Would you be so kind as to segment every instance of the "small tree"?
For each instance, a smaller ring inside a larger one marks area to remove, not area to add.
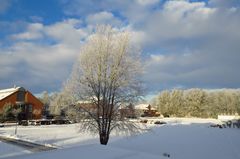
[[[10,103],[5,103],[3,107],[2,114],[3,121],[14,121],[15,120],[15,116],[13,112],[14,105]]]
[[[13,107],[12,112],[13,116],[15,117],[16,123],[15,131],[15,135],[17,135],[17,127],[19,123],[19,113],[21,112],[21,108],[15,107]]]
[[[71,95],[76,99],[81,99],[85,101],[90,101],[92,104],[92,109],[88,109],[84,107],[81,108],[86,112],[89,119],[83,122],[84,129],[87,129],[98,133],[100,138],[100,144],[107,145],[111,131],[115,129],[122,130],[129,133],[138,131],[137,127],[132,123],[126,121],[120,117],[119,108],[123,103],[129,103],[138,99],[141,92],[141,85],[139,80],[140,70],[140,60],[138,52],[133,48],[130,42],[129,33],[127,32],[118,31],[109,26],[99,26],[96,31],[96,33],[91,36],[81,50],[79,61],[75,65],[71,76],[65,86],[65,90],[73,93],[66,93]]]
[[[3,121],[16,121],[15,134],[16,136],[17,132],[17,126],[19,121],[18,120],[19,113],[21,112],[21,108],[17,107],[17,106],[10,103],[6,103],[3,107],[2,115]]]
[[[50,98],[47,91],[44,91],[41,98],[40,99],[44,105],[44,108],[43,115],[47,115],[49,111],[50,99]]]

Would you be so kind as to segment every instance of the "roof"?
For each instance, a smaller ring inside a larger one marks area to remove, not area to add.
[[[149,108],[148,108],[150,104],[138,104],[140,105],[136,105],[135,108],[135,109],[144,110],[149,110]],[[157,109],[151,106],[151,110],[155,110]]]
[[[138,104],[140,105],[136,105],[135,108],[135,109],[148,110],[148,108],[149,104]]]
[[[21,89],[25,89],[21,87],[13,87],[15,88],[4,89],[0,90],[0,100],[1,100],[16,92]]]

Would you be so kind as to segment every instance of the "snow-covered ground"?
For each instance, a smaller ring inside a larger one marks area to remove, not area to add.
[[[167,158],[166,155],[169,154],[170,158],[177,159],[240,159],[240,154],[239,150],[240,144],[240,129],[222,129],[209,127],[210,123],[217,123],[220,121],[205,119],[187,119],[171,118],[167,119],[164,119],[168,124],[162,126],[156,125],[148,132],[139,135],[128,137],[119,137],[113,136],[107,146],[100,146],[97,136],[91,135],[87,133],[79,133],[78,124],[66,125],[36,126],[28,127],[18,127],[18,137],[23,139],[41,143],[44,144],[53,144],[61,149],[45,152],[35,153],[29,154],[29,152],[25,152],[19,148],[11,148],[12,146],[0,143],[1,151],[5,152],[5,155],[10,154],[11,158],[28,159],[32,158],[36,159],[51,158],[56,158],[60,159],[65,158],[89,158],[93,159],[97,158],[112,159],[139,159],[143,158],[162,159]],[[0,135],[8,136],[14,134],[14,127],[7,128],[0,128]],[[25,153],[26,154],[13,157],[15,152]],[[7,149],[6,151],[1,149]]]
[[[3,158],[15,156],[25,154],[31,153],[29,151],[22,148],[19,148],[19,147],[4,143],[0,141],[0,158]]]
[[[17,136],[14,135],[15,129],[15,127],[11,127],[3,128],[0,129],[0,135],[5,136],[17,138],[42,144],[49,144],[60,148],[65,147],[70,147],[81,144],[92,143],[97,139],[97,136],[96,136],[92,134],[80,132],[78,124],[72,124],[68,125],[58,125],[38,126],[18,126],[17,131]]]

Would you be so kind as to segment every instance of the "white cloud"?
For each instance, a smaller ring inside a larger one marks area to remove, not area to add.
[[[159,0],[134,0],[139,4],[144,6],[147,5],[153,5],[159,2]]]
[[[146,37],[145,32],[141,31],[139,31],[133,30],[130,26],[129,28],[125,28],[125,30],[130,32],[131,34],[130,33],[131,38],[131,42],[135,45],[139,46],[139,47],[143,45],[144,42]]]
[[[14,39],[21,40],[31,40],[38,39],[43,37],[42,33],[43,29],[43,25],[39,23],[32,23],[34,24],[29,24],[29,25],[26,32],[21,33],[10,36]]]
[[[4,81],[10,77],[14,85],[16,81],[22,85],[32,86],[36,87],[54,89],[52,83],[56,83],[60,88],[62,80],[67,78],[67,76],[70,72],[71,66],[77,57],[79,51],[74,48],[69,48],[66,44],[50,45],[47,46],[36,44],[29,42],[20,42],[15,44],[15,45],[11,47],[11,52],[7,53],[0,53],[0,58],[1,68],[0,72],[1,76],[1,80]]]
[[[46,35],[49,36],[54,39],[60,41],[58,42],[66,43],[69,45],[73,46],[77,46],[88,34],[87,30],[85,30],[79,27],[83,21],[74,19],[69,19],[67,20],[62,21],[64,22],[59,22],[55,24],[48,26],[46,26],[45,31]]]
[[[111,12],[104,11],[102,12],[97,13],[93,14],[90,14],[86,19],[87,24],[95,25],[98,24],[110,24],[114,26],[122,24],[120,23],[122,22],[115,17],[114,16]]]
[[[90,1],[73,0],[65,3],[65,12],[69,15],[80,15],[83,19],[69,19],[46,26],[40,23],[35,23],[29,24],[26,30],[18,34],[12,35],[12,39],[17,39],[9,49],[1,50],[0,57],[0,65],[3,70],[0,70],[1,78],[6,80],[11,74],[16,79],[20,77],[23,82],[25,77],[31,79],[33,85],[39,85],[42,81],[46,81],[47,85],[54,89],[66,78],[77,55],[81,44],[88,35],[92,32],[94,24],[111,24],[115,26],[119,29],[124,29],[131,32],[133,42],[142,46],[146,65],[144,80],[151,90],[166,88],[180,85],[184,87],[239,87],[240,76],[238,72],[240,55],[239,53],[240,47],[239,43],[240,39],[240,34],[239,30],[240,22],[240,14],[239,5],[233,5],[238,1],[234,0],[210,0],[208,4],[204,1],[198,2],[190,2],[187,0],[176,0],[166,1],[151,0],[117,1],[107,0],[102,3],[102,1],[88,0]],[[33,42],[39,38],[40,42]],[[41,39],[46,42],[41,44]],[[23,66],[27,71],[18,66]],[[19,76],[22,73],[24,77]]]
[[[191,3],[184,1],[169,1],[164,4],[163,9],[156,12],[151,15],[152,18],[145,19],[147,25],[143,28],[155,42],[155,38],[162,41],[167,41],[171,39],[180,38],[191,38],[195,36],[199,36],[201,35],[208,34],[211,26],[208,23],[213,24],[211,21],[211,17],[214,16],[215,10],[214,8],[207,8],[203,2]]]
[[[240,76],[238,73],[240,54],[239,55],[240,46],[236,43],[240,40],[240,36],[238,26],[240,26],[240,11],[231,7],[223,9],[215,7],[210,7],[204,2],[172,1],[168,1],[163,5],[163,9],[154,11],[150,14],[149,18],[141,19],[147,25],[138,25],[138,31],[143,32],[145,36],[143,41],[144,49],[148,52],[154,52],[146,61],[147,61],[144,79],[150,90],[157,90],[165,88],[170,88],[179,85],[186,87],[239,87]],[[138,22],[136,23],[143,24],[142,22]]]
[[[80,40],[85,38],[88,33],[83,29],[79,28],[80,21],[75,19],[69,19],[58,23],[50,25],[44,25],[40,23],[30,23],[26,29],[23,33],[16,34],[11,36],[11,39],[13,39],[11,46],[5,49],[0,49],[0,74],[1,74],[0,78],[2,82],[0,86],[5,85],[8,83],[12,83],[9,85],[17,84],[29,87],[33,87],[41,89],[38,91],[48,90],[52,91],[56,89],[56,88],[60,89],[62,82],[66,79],[70,72],[73,64],[78,56],[80,49],[81,44]],[[58,40],[54,43],[47,43],[48,39],[49,41]],[[11,77],[11,80],[8,78]],[[34,40],[41,40],[37,41]],[[42,44],[41,39],[43,42]]]
[[[99,0],[90,0],[86,1],[78,0],[73,0],[69,1],[62,1],[63,6],[64,8],[64,12],[68,15],[72,15],[87,16],[97,14],[103,12],[112,13],[116,13],[127,19],[126,21],[128,21],[131,23],[135,21],[139,21],[142,19],[146,18],[146,17],[151,10],[152,8],[156,7],[160,0],[134,0],[128,1],[120,0],[116,1],[110,0],[103,0],[105,1]]]
[[[157,55],[151,54],[150,57],[151,62],[156,63],[160,63],[158,62],[162,63],[166,61],[166,56],[162,55]]]

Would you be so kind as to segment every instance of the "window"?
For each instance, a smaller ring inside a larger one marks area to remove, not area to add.
[[[29,112],[32,112],[33,110],[33,109],[32,105],[29,105],[28,108]]]
[[[20,91],[17,92],[17,101],[20,102],[24,102],[25,100],[25,91],[20,90]]]

